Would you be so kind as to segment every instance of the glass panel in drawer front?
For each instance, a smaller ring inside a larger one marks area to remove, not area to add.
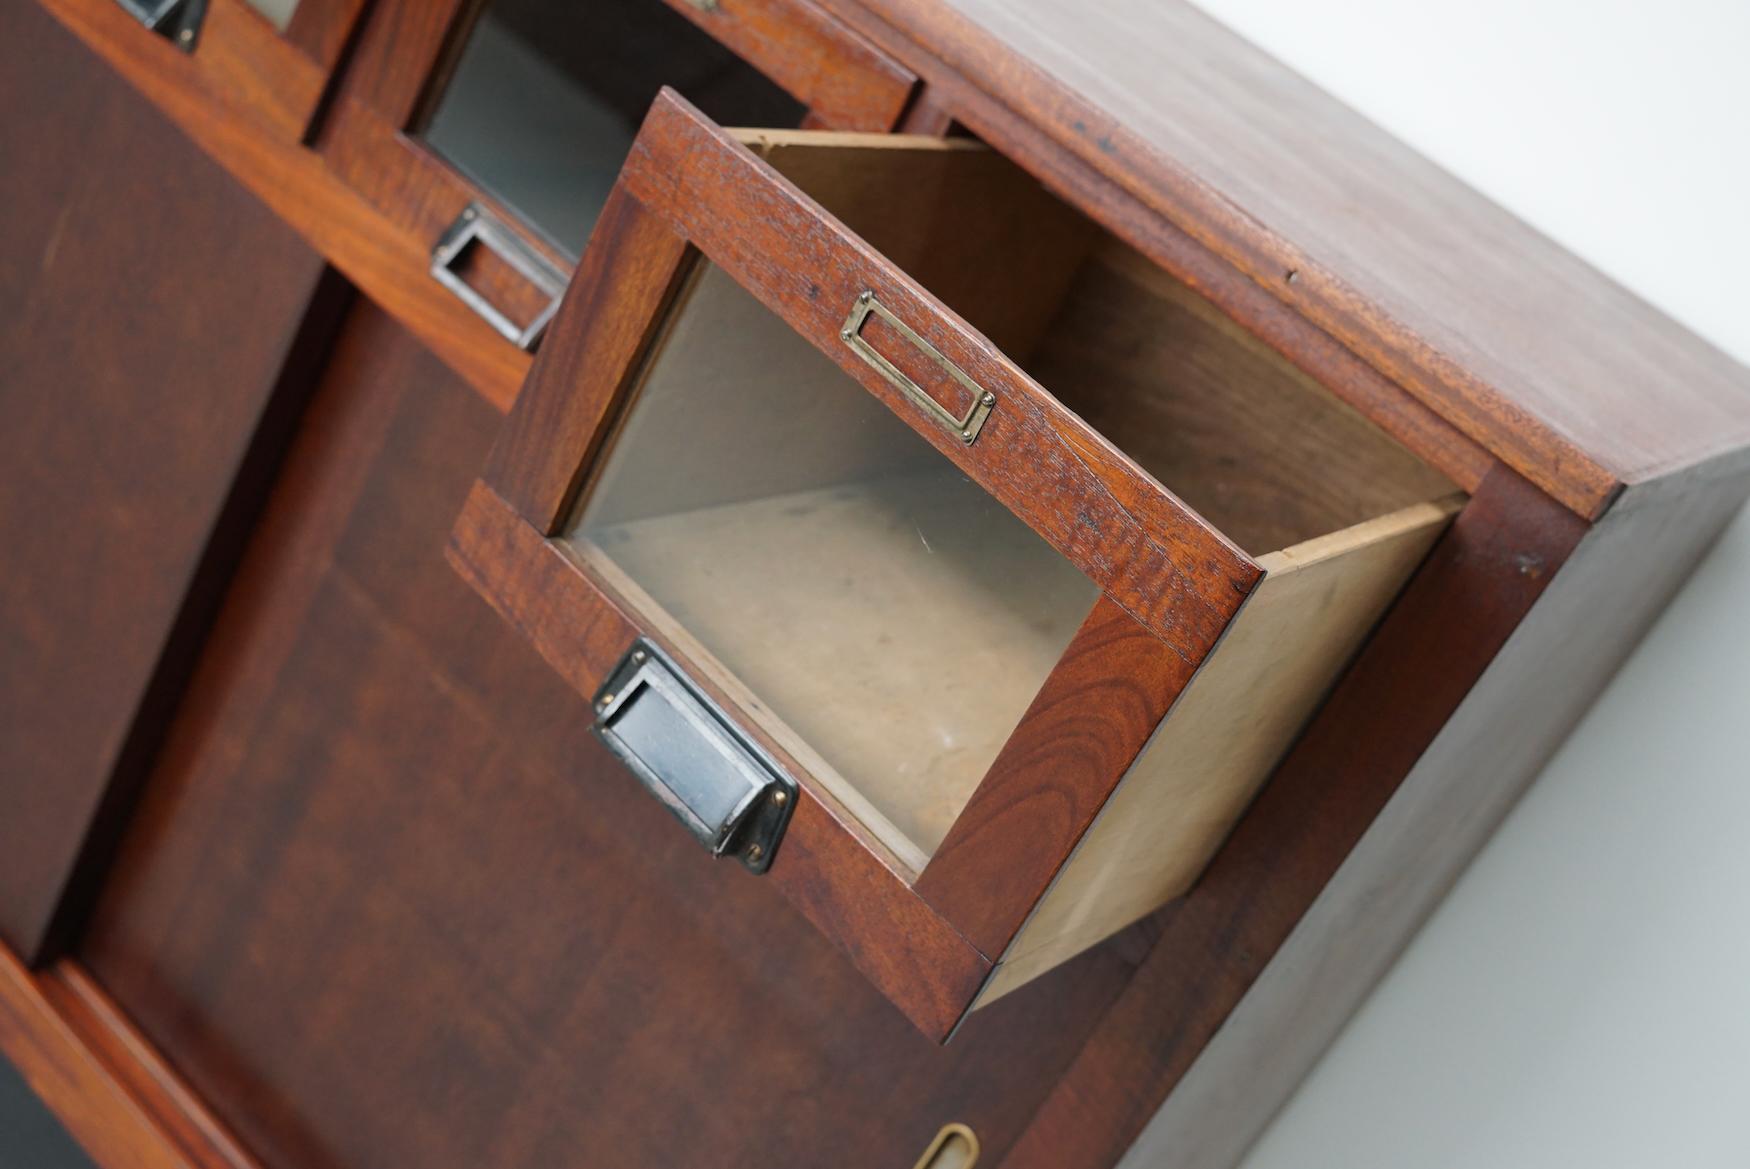
[[[574,255],[580,253],[649,105],[663,84],[672,86],[718,121],[729,125],[798,126],[806,111],[782,89],[659,0],[491,0],[471,33],[423,138],[433,148]]]
[[[920,869],[964,806],[1098,596],[1093,583],[816,349],[720,270],[701,261],[584,501],[569,539],[664,635],[711,656],[800,742],[810,767],[902,860]]]

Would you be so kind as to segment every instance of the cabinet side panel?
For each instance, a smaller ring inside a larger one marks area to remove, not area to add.
[[[1631,490],[1588,534],[1545,594],[1352,852],[1273,960],[1121,1162],[1124,1169],[1226,1169],[1237,1161],[1292,1092],[1588,707],[1750,491],[1750,477],[1716,480],[1706,472]],[[1165,1092],[1133,1082],[1127,1091]]]
[[[319,259],[33,4],[0,8],[0,202],[0,514],[0,935],[26,957],[35,956],[90,820],[115,768],[199,562],[323,269]]]

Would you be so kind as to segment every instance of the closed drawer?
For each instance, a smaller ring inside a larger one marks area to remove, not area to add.
[[[562,0],[382,0],[368,16],[358,56],[323,128],[321,149],[329,166],[403,229],[424,240],[431,255],[430,276],[473,309],[501,340],[529,350],[538,342],[651,100],[668,84],[727,124],[883,131],[898,123],[918,79],[811,0],[594,0],[586,5]],[[472,344],[490,349],[498,344],[477,336]]]
[[[778,885],[924,1030],[945,1037],[968,1010],[1047,970],[1185,891],[1462,501],[1449,482],[1001,157],[973,143],[806,132],[728,133],[666,93],[641,129],[562,310],[452,539],[453,562],[601,712],[603,733],[704,842]],[[735,763],[712,784],[677,741]]]

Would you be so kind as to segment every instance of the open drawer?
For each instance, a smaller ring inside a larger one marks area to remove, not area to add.
[[[725,132],[666,91],[642,127],[560,312],[451,542],[454,564],[596,706],[599,732],[701,841],[777,887],[928,1034],[946,1037],[964,1013],[1063,961],[1185,891],[1461,503],[1450,483],[1201,300],[977,143],[816,132]]]

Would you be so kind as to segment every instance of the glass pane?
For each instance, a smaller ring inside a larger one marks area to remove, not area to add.
[[[805,112],[791,97],[660,0],[492,0],[471,33],[450,82],[423,137],[437,151],[574,255],[579,254],[645,113],[661,85],[671,85],[722,125],[786,127],[798,125]]]
[[[657,633],[693,640],[704,649],[804,744],[810,766],[901,858],[918,867],[945,835],[1096,599],[1094,584],[830,361],[721,271],[706,265],[686,296],[570,535],[579,550],[659,623]]]

